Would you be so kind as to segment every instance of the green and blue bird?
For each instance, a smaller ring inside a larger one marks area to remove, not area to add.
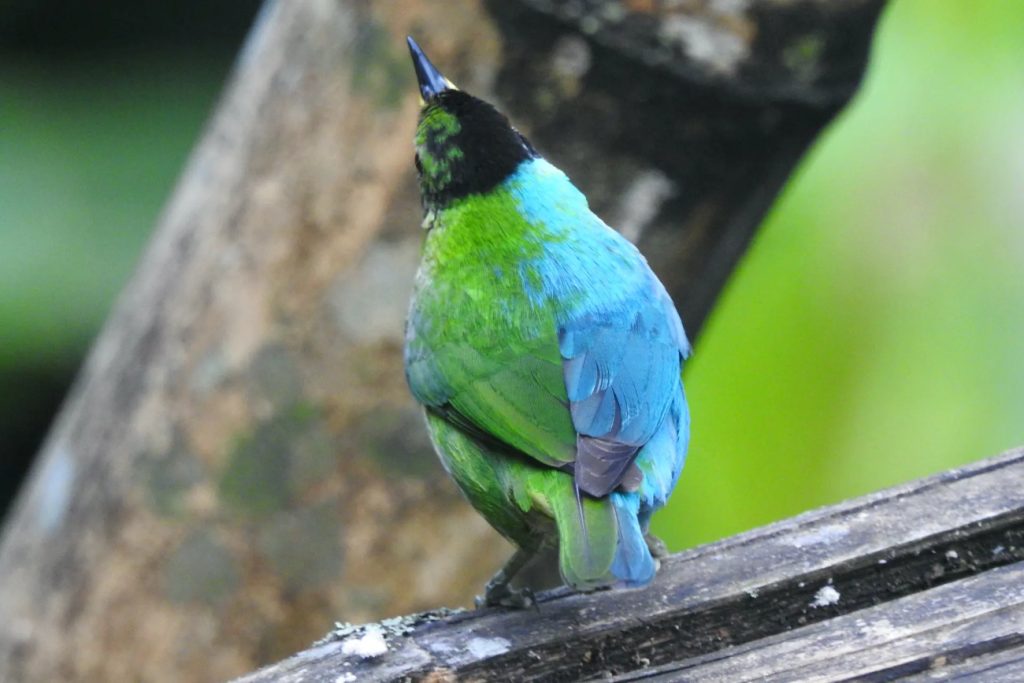
[[[651,514],[666,504],[684,464],[691,425],[680,372],[690,349],[681,320],[666,290],[637,249],[590,210],[585,196],[491,105],[454,87],[408,38],[423,103],[415,136],[416,162],[424,212],[425,243],[406,325],[405,370],[412,393],[425,408],[428,430],[443,465],[471,503],[518,550],[488,584],[480,604],[526,606],[533,596],[509,584],[535,553],[557,545],[560,574],[576,590],[645,585],[654,578],[663,547],[648,531]]]

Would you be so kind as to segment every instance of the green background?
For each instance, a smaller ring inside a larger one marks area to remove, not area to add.
[[[675,496],[654,526],[674,550],[707,541],[815,507],[976,460],[1024,443],[1024,2],[895,0],[882,16],[865,84],[853,103],[817,142],[774,207],[700,339],[686,376],[694,426],[690,458]]]
[[[883,16],[863,91],[809,153],[773,210],[700,339],[686,377],[694,424],[691,457],[676,496],[654,525],[675,550],[812,508],[994,454],[1024,441],[1024,95],[1024,3],[1001,0],[894,0]],[[234,45],[220,49],[162,49],[136,45],[130,53],[57,60],[6,58],[0,63],[0,341],[0,413],[16,420],[31,399],[32,383],[11,381],[29,369],[66,369],[78,361],[128,275],[222,84]]]

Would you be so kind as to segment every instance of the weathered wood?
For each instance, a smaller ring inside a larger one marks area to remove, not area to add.
[[[680,680],[729,682],[787,680],[891,680],[925,672],[932,679],[945,668],[963,671],[991,666],[997,660],[1001,666],[1024,665],[1024,566],[1019,562],[880,605],[736,647],[731,647],[683,662],[630,672],[608,679],[621,683],[641,680],[661,683]]]
[[[1024,648],[1018,646],[1006,649],[994,648],[994,652],[954,659],[947,662],[940,662],[941,666],[935,666],[918,674],[908,676],[903,680],[907,683],[921,683],[925,681],[948,681],[955,680],[961,683],[1015,683],[1024,680]]]
[[[885,672],[913,673],[998,654],[1009,667],[1022,643],[1024,548],[1024,448],[990,460],[800,516],[674,556],[666,562],[652,587],[575,596],[560,590],[543,597],[538,612],[485,611],[465,613],[415,626],[408,635],[389,637],[387,654],[365,659],[345,652],[365,631],[323,644],[240,680],[249,683],[265,681],[333,681],[349,673],[360,681],[452,675],[467,680],[577,680],[611,675],[623,680],[678,680],[731,680],[742,671],[782,678],[836,680],[859,671],[887,680]]]
[[[410,3],[345,0],[269,1],[238,63],[230,85],[157,227],[152,243],[91,354],[5,529],[0,554],[0,680],[207,680],[235,675],[299,649],[334,619],[365,620],[440,604],[466,603],[509,549],[460,499],[437,465],[400,371],[402,323],[421,236],[410,143],[418,105],[402,37],[413,32],[456,83],[501,103],[555,163],[566,168],[603,216],[638,241],[680,304],[691,335],[696,333],[763,213],[803,150],[851,95],[859,82],[880,0],[754,0],[742,3],[553,2],[500,0]]]

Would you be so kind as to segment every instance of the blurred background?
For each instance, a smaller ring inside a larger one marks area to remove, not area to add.
[[[866,82],[858,97],[812,149],[780,198],[700,338],[686,378],[695,423],[689,465],[671,505],[655,520],[656,530],[677,550],[872,490],[992,455],[1024,441],[1024,14],[1024,4],[993,0],[892,0],[880,25]],[[6,505],[91,341],[130,272],[221,87],[258,5],[257,1],[144,3],[7,0],[0,5],[0,507]]]

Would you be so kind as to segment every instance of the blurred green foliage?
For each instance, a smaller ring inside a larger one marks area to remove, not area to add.
[[[655,528],[674,550],[708,541],[819,506],[975,460],[1024,442],[1024,3],[995,0],[894,0],[882,16],[866,81],[856,99],[813,148],[775,206],[699,341],[686,377],[694,427],[689,461],[671,505],[655,519]]]
[[[132,268],[223,80],[226,63],[222,57],[181,57],[181,51],[83,62],[0,62],[0,348],[0,373],[25,362],[34,365],[63,362],[68,356],[77,357],[92,338]]]
[[[0,10],[0,30],[0,514],[1,518],[76,368],[135,263],[159,211],[218,92],[239,40],[219,36],[184,46],[166,42],[151,33],[105,35],[103,31],[134,30],[144,17],[132,16],[127,26],[104,24],[100,31],[80,17],[75,45],[66,42],[77,21],[64,11],[47,14],[44,2],[23,6],[38,13],[21,24]],[[108,3],[91,18],[100,22],[112,10]]]
[[[964,463],[1024,442],[1024,75],[1024,3],[995,0],[893,0],[880,25],[868,79],[856,100],[815,146],[779,200],[700,340],[686,376],[694,423],[690,460],[672,504],[654,522],[672,549],[704,542],[827,503]],[[225,60],[151,56],[55,66],[0,63],[0,373],[26,365],[62,364],[83,351],[128,275],[220,87]],[[2,386],[0,411],[17,410],[19,387]]]

